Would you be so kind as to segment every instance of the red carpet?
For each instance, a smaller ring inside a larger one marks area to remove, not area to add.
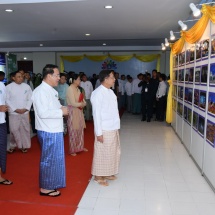
[[[37,137],[32,137],[32,148],[25,154],[18,150],[16,150],[13,154],[9,154],[7,160],[7,174],[4,176],[14,182],[14,184],[10,186],[0,186],[0,213],[5,215],[20,214],[24,215],[55,214],[73,215],[75,213],[78,204],[86,188],[91,177],[91,168],[93,152],[94,134],[92,122],[86,122],[87,128],[85,131],[85,146],[89,151],[78,154],[75,158],[68,154],[68,136],[65,137],[66,178],[67,184],[66,188],[61,189],[62,196],[55,198],[39,196],[38,180],[39,170],[40,149]]]

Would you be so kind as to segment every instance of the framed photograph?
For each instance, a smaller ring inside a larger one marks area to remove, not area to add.
[[[190,62],[193,62],[194,60],[195,53],[194,52],[194,48],[190,49]]]
[[[214,147],[215,143],[215,124],[212,122],[208,120],[207,123],[206,138],[208,143]]]
[[[188,94],[189,88],[185,88],[184,100],[187,101],[188,101]]]
[[[179,102],[178,103],[177,108],[177,112],[182,118],[183,109],[183,105]]]
[[[194,72],[194,68],[190,68],[189,71],[189,82],[192,83],[193,83],[193,78]]]
[[[192,88],[188,88],[188,102],[191,103],[192,103],[192,98],[193,94],[192,96],[193,92],[193,89]]]
[[[188,82],[189,80],[190,69],[186,69],[185,72],[185,82]]]
[[[179,80],[178,79],[178,70],[175,70],[175,81]]]
[[[193,112],[193,128],[197,130],[198,128],[198,114],[195,112]]]
[[[199,102],[199,106],[200,108],[205,110],[206,106],[206,92],[204,91],[200,91]]]
[[[201,72],[201,84],[206,84],[207,82],[208,67],[208,66],[209,65],[204,65],[203,67],[202,65]]]
[[[181,55],[181,65],[184,65],[185,63],[185,52],[182,52]]]
[[[191,109],[188,108],[187,113],[187,119],[189,123],[190,124],[191,124],[192,118],[192,113]]]
[[[178,91],[179,93],[179,97],[182,101],[183,100],[184,92],[183,91],[183,87],[179,87]]]
[[[210,85],[215,85],[215,63],[214,63],[210,65]]]
[[[188,109],[185,105],[184,108],[183,116],[184,120],[186,120],[187,122],[188,118],[188,112],[187,114]]]
[[[194,89],[194,105],[198,107],[199,105],[199,90],[198,89]]]
[[[211,37],[211,57],[215,56],[215,34],[212,34]]]
[[[190,62],[190,50],[188,50],[190,49],[186,50],[186,63],[189,64]]]
[[[202,58],[206,59],[208,57],[209,47],[209,39],[206,39],[208,40],[204,40],[202,43],[202,47],[201,45],[202,51]]]
[[[202,60],[201,59],[201,43],[197,43],[199,44],[196,44],[196,50],[195,48],[196,52],[196,61]]]
[[[195,84],[200,84],[200,76],[201,68],[200,67],[196,67],[195,72]]]
[[[209,92],[208,105],[208,113],[211,115],[215,116],[215,93],[211,92]]]
[[[204,135],[204,130],[205,122],[205,118],[203,116],[199,115],[198,126],[198,130],[201,135]]]

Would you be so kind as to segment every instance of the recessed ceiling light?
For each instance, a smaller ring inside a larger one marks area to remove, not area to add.
[[[41,48],[43,45],[44,44],[40,44]]]
[[[103,43],[103,46],[106,46],[106,43]]]
[[[5,9],[5,12],[13,12],[13,10],[11,9]]]
[[[88,33],[84,34],[87,36],[90,36],[90,34]]]
[[[112,9],[114,7],[110,5],[108,5],[104,7],[106,8],[104,9]]]

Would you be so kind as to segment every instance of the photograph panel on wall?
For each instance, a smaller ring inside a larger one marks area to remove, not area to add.
[[[203,110],[205,110],[206,106],[206,91],[200,91],[199,96],[199,108]]]
[[[184,92],[183,91],[183,87],[182,86],[178,86],[178,98],[182,100],[183,100],[183,96]]]
[[[193,89],[192,88],[188,88],[188,103],[189,103],[193,104],[192,103],[193,94],[192,96],[193,93]]]
[[[188,103],[188,92],[189,88],[185,87],[184,99],[186,103],[187,101]]]
[[[206,85],[207,83],[207,79],[208,69],[208,65],[203,65],[201,69],[201,81],[200,79],[201,83],[201,84]]]
[[[182,52],[181,55],[181,65],[184,65],[185,63],[185,52]]]
[[[189,124],[191,124],[192,118],[192,110],[188,108],[187,113],[187,119]]]
[[[173,85],[173,96],[176,97],[177,97],[177,85]]]
[[[198,128],[198,114],[195,112],[193,112],[193,127],[196,131]]]
[[[200,84],[200,77],[201,67],[196,67],[195,70],[195,84]]]
[[[189,68],[185,70],[185,82],[188,82],[189,81],[190,69]]]
[[[201,60],[201,41],[200,43],[196,43],[196,50],[195,48],[196,52],[196,60],[197,62]]]
[[[178,79],[178,70],[175,70],[175,81],[179,80]]]
[[[179,102],[177,104],[177,112],[182,118],[183,108],[183,104]]]
[[[210,65],[210,84],[211,86],[215,86],[215,63],[214,63]]]
[[[178,66],[181,66],[182,64],[182,57],[181,53],[179,54],[178,55]]]
[[[214,116],[215,116],[215,93],[211,92],[209,92],[208,105],[208,114]]]
[[[190,50],[190,63],[193,62],[194,62],[195,52],[195,46],[193,46]]]
[[[208,58],[209,50],[209,39],[207,39],[203,41],[201,45],[202,53],[201,51],[202,55],[202,60],[207,59]]]
[[[205,118],[203,116],[199,115],[198,122],[198,132],[202,135],[204,135],[204,130],[205,122]]]
[[[188,115],[187,111],[188,113],[188,109],[184,104],[184,108],[183,117],[186,122],[188,119]]]
[[[206,133],[206,139],[209,144],[214,147],[215,143],[215,124],[212,122],[208,120],[207,121],[207,126],[206,130],[207,128]]]
[[[199,105],[199,90],[198,89],[194,89],[194,105],[198,107]]]
[[[195,68],[190,68],[189,71],[189,83],[193,83],[194,69]]]
[[[215,57],[215,34],[212,34],[211,37],[211,57]]]
[[[179,74],[178,79],[179,82],[184,82],[184,69],[180,69],[182,70],[179,70]]]
[[[186,64],[189,64],[190,62],[190,49],[186,50]]]

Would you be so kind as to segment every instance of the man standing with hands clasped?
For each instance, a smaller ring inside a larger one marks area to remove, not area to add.
[[[40,195],[43,196],[57,197],[62,193],[55,189],[66,187],[65,172],[64,142],[63,133],[63,116],[68,114],[68,108],[61,105],[58,99],[58,93],[53,87],[57,87],[60,77],[58,67],[54,65],[48,64],[43,69],[43,82],[34,90],[32,98],[35,112],[35,119],[38,138],[41,146],[40,173],[40,179],[39,177],[40,185]]]
[[[120,153],[120,142],[119,137],[120,121],[118,109],[117,98],[113,91],[110,89],[114,84],[115,81],[114,72],[110,70],[104,70],[100,72],[99,77],[101,84],[91,95],[91,101],[93,109],[93,114],[95,134],[94,153],[92,168],[92,175],[94,175],[94,181],[102,186],[109,186],[107,180],[115,180],[119,170]]]

